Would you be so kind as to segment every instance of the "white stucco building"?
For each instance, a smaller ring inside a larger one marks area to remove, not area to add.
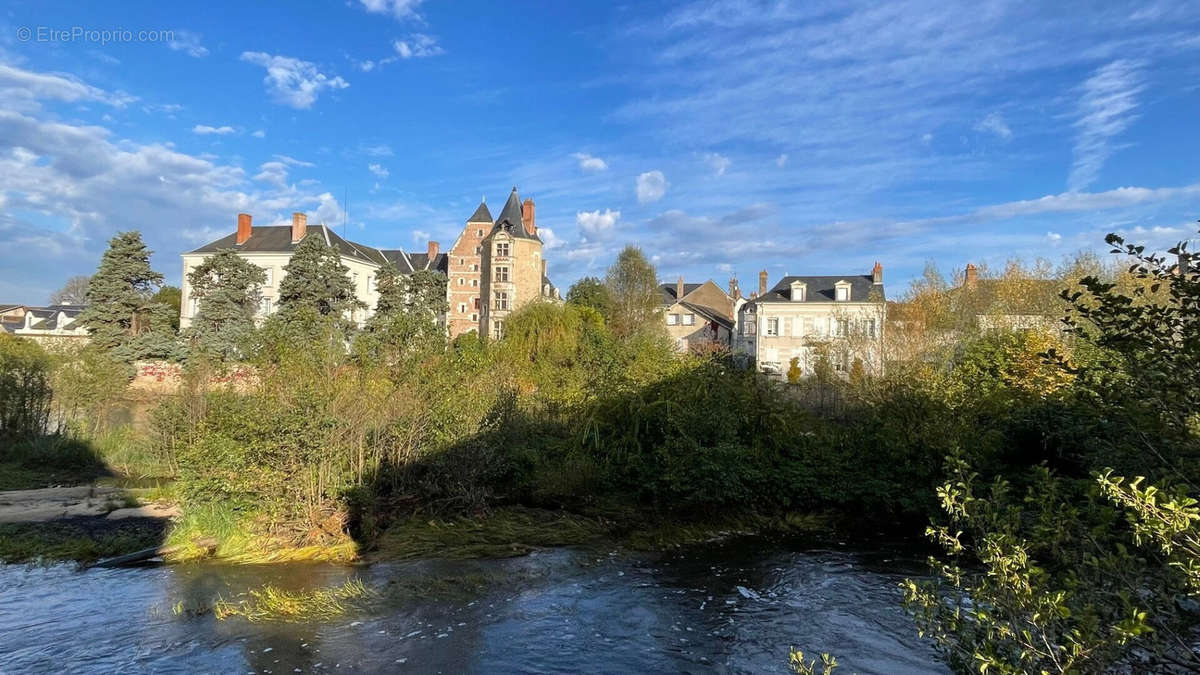
[[[834,371],[847,375],[858,360],[866,374],[881,374],[883,367],[882,337],[886,308],[881,265],[876,263],[871,274],[838,276],[786,276],[768,291],[766,270],[760,273],[759,292],[739,308],[735,350],[751,357],[759,371],[784,376],[795,358],[804,377],[812,374],[819,358],[826,355]]]

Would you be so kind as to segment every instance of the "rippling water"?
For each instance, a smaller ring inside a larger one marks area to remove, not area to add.
[[[836,653],[846,673],[946,673],[899,605],[898,580],[924,570],[909,556],[824,550],[795,551],[753,538],[658,555],[555,549],[509,560],[419,562],[352,567],[317,565],[250,566],[188,565],[134,569],[77,571],[73,566],[0,566],[0,672],[184,672],[277,673],[359,671],[577,673],[717,672],[738,673],[787,672],[789,645],[813,654]],[[295,590],[340,584],[356,577],[378,594],[355,612],[331,621],[302,624],[252,624],[241,619],[217,620],[211,615],[175,615],[173,605],[204,606],[267,583]]]

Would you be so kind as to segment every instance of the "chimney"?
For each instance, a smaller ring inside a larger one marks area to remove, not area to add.
[[[439,243],[435,241],[429,241],[427,245],[427,251],[428,263],[431,269],[434,263],[434,261],[439,251]]]
[[[238,213],[236,244],[241,246],[250,238],[252,230],[252,218],[250,214],[242,213]]]
[[[676,286],[676,300],[682,300],[684,293],[684,280],[681,274],[677,279]]]
[[[522,221],[526,232],[531,235],[536,234],[535,211],[535,204],[531,198],[527,198],[522,205]]]
[[[764,268],[759,274],[759,281],[758,296],[766,295],[767,290],[768,273]]]
[[[299,212],[292,213],[292,222],[291,241],[294,245],[303,239],[306,233],[307,222],[307,218],[306,214]]]
[[[739,299],[741,297],[740,290],[736,277],[731,277],[729,281],[729,296],[735,300]]]
[[[873,284],[883,284],[883,266],[877,261],[876,261],[872,270],[872,276]]]
[[[964,286],[968,288],[974,288],[976,284],[978,274],[976,266],[970,263],[968,263],[965,269]]]
[[[1190,259],[1192,255],[1181,249],[1177,255],[1177,268],[1179,276],[1187,277],[1191,272]]]

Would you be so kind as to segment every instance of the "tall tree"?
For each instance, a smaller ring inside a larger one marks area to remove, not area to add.
[[[366,307],[357,297],[349,275],[349,269],[343,264],[337,251],[317,236],[308,236],[296,248],[289,262],[284,268],[285,275],[280,285],[279,312],[285,316],[303,309],[315,310],[321,316],[342,316],[353,310]]]
[[[610,302],[608,290],[603,281],[595,277],[582,277],[572,285],[566,296],[566,302],[573,305],[591,307],[607,318],[610,310]]]
[[[369,320],[355,347],[359,359],[384,359],[393,362],[445,346],[444,324],[440,320],[449,308],[446,293],[447,281],[445,275],[432,270],[421,270],[407,276],[403,275],[392,265],[386,265],[377,273],[376,286],[380,295],[375,312]]]
[[[653,330],[661,327],[658,315],[661,305],[661,292],[658,285],[655,269],[638,247],[626,246],[620,253],[611,267],[607,271],[605,282],[611,304],[609,323],[614,333],[619,336],[627,336],[646,330]]]
[[[95,275],[91,278],[86,295],[87,308],[80,316],[80,321],[90,331],[93,344],[103,349],[111,350],[114,357],[126,361],[144,358],[178,356],[178,346],[170,329],[170,310],[153,299],[154,292],[162,284],[163,276],[151,269],[149,261],[152,252],[145,245],[138,231],[121,232],[112,238]]]
[[[78,275],[69,278],[62,288],[52,294],[50,298],[50,304],[81,305],[86,302],[87,292],[91,277],[84,275]]]
[[[188,274],[188,282],[199,305],[197,314],[186,334],[194,354],[212,355],[224,359],[233,359],[241,356],[247,340],[255,328],[254,317],[261,300],[261,287],[266,281],[265,270],[241,257],[234,250],[224,249],[206,259]]]

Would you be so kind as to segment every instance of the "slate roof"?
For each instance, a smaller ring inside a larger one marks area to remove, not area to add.
[[[876,288],[871,275],[850,275],[848,276],[786,276],[771,289],[756,299],[750,300],[748,304],[767,302],[791,302],[791,284],[795,281],[800,281],[806,284],[805,298],[802,302],[820,303],[836,301],[835,286],[839,281],[850,282],[850,302],[884,301],[883,286],[878,285],[878,297],[871,297],[872,290]]]
[[[662,293],[663,305],[669,305],[673,304],[680,299],[676,297],[676,283],[664,283],[659,285]],[[684,283],[684,297],[705,284],[702,283]]]
[[[485,202],[481,202],[479,206],[467,221],[469,223],[493,223],[494,220],[487,207]]]
[[[426,268],[428,261],[428,253],[408,253],[401,249],[379,249],[345,239],[325,225],[308,226],[305,238],[313,236],[322,237],[343,256],[376,265],[382,265],[389,262],[396,266],[402,273],[409,273]],[[279,226],[255,226],[249,239],[241,245],[236,245],[236,232],[196,249],[190,253],[209,253],[228,248],[240,252],[263,253],[292,253],[300,243],[291,243],[291,225]],[[437,255],[430,269],[445,272],[447,268],[446,253]]]
[[[537,234],[528,234],[523,225],[521,204],[516,187],[514,187],[506,203],[494,224],[490,235],[502,230],[508,233],[515,238],[531,239],[541,242]]]
[[[34,319],[30,327],[35,330],[54,330],[58,329],[71,330],[77,327],[76,317],[87,307],[83,305],[51,305],[44,307],[27,307],[27,315],[32,315]],[[8,321],[5,324],[5,329],[10,331],[24,328],[24,320],[17,322],[11,322],[15,325],[10,330]],[[60,325],[60,315],[63,319]]]

